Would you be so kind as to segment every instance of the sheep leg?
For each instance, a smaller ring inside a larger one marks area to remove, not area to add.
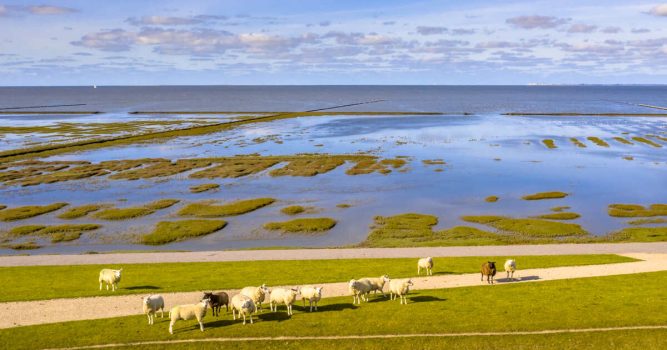
[[[170,323],[169,329],[169,333],[172,334],[173,334],[173,326],[175,322],[172,320]]]
[[[100,286],[99,289],[101,292],[102,288],[102,282],[100,282]]]
[[[421,267],[418,267],[418,275],[420,275]]]
[[[250,323],[253,324],[252,314],[250,314]]]
[[[200,329],[203,333],[204,331],[204,327],[202,321],[202,320],[199,316],[197,319],[200,326]]]
[[[233,318],[233,320],[236,320],[236,315],[235,310],[236,309],[232,308]]]
[[[245,312],[243,312],[243,325],[247,324],[246,323],[246,319]]]
[[[163,306],[160,310],[161,314],[161,318],[165,317],[164,316],[164,308]]]

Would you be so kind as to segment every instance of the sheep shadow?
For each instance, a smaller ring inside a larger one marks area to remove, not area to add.
[[[162,289],[161,287],[149,285],[146,285],[142,286],[136,286],[126,287],[122,289],[131,290],[140,290],[144,289],[149,290],[157,290]]]
[[[435,296],[422,295],[424,296],[419,296],[409,297],[409,300],[413,302],[419,303],[420,302],[428,302],[443,301],[447,301],[447,299],[445,298],[433,297]]]
[[[325,311],[323,312],[332,311],[342,311],[348,309],[356,309],[359,307],[350,303],[337,303],[339,304],[318,305],[318,309],[317,312]],[[309,312],[309,308],[307,305],[305,308],[301,306],[300,309],[305,312]]]
[[[537,276],[532,275],[534,276],[529,276],[515,277],[513,281],[511,278],[496,278],[495,281],[501,283],[507,283],[523,281],[532,281],[541,279],[539,278],[541,277]]]
[[[287,309],[279,309],[278,311],[274,312],[269,311],[265,313],[260,313],[255,315],[257,318],[263,321],[270,321],[283,322],[290,319],[290,317],[287,313]]]

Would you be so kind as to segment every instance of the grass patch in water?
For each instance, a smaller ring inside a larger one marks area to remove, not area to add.
[[[44,225],[23,225],[25,226],[20,226],[14,227],[8,231],[10,236],[18,237],[32,234],[45,228],[47,227]]]
[[[460,218],[467,222],[477,223],[493,227],[500,231],[505,232],[518,234],[537,237],[552,237],[575,236],[583,236],[589,234],[580,225],[568,223],[564,223],[539,219],[530,219],[514,218],[499,216],[464,216]]]
[[[571,137],[570,140],[574,145],[580,148],[586,148],[587,146],[579,140],[577,138]]]
[[[275,202],[275,198],[257,198],[255,199],[241,200],[220,205],[216,205],[207,203],[193,203],[186,205],[177,213],[182,216],[207,217],[217,217],[241,215],[259,209]]]
[[[609,147],[609,144],[605,141],[597,137],[591,136],[592,137],[587,137],[587,139],[599,146],[602,147]]]
[[[352,207],[352,205],[350,204],[345,203],[341,203],[336,205],[337,208],[341,208],[344,209]]]
[[[123,220],[146,216],[151,214],[158,210],[168,208],[181,201],[174,199],[162,199],[147,204],[141,207],[115,208],[104,209],[95,213],[94,217],[105,220]]]
[[[485,198],[485,202],[494,203],[498,201],[499,199],[499,197],[497,196],[489,196]]]
[[[15,184],[23,186],[31,186],[76,180],[109,174],[109,172],[99,165],[84,165],[57,171],[46,174],[42,174],[26,177],[14,181],[10,181],[7,183],[13,185]]]
[[[296,205],[292,206],[290,206],[282,208],[281,211],[283,214],[290,215],[294,215],[302,213],[306,210],[306,208],[302,206]]]
[[[608,206],[608,212],[609,216],[616,217],[646,217],[663,216],[667,216],[667,204],[652,204],[647,208],[641,205],[633,204],[612,204]]]
[[[552,139],[546,139],[542,140],[542,142],[546,147],[550,149],[554,149],[557,148],[557,147],[554,140]]]
[[[643,137],[632,137],[632,140],[649,145],[656,148],[660,148],[663,146],[653,141]]]
[[[313,159],[296,159],[291,161],[283,167],[278,169],[272,170],[268,175],[275,176],[317,176],[315,175],[326,173],[344,164],[345,160],[338,158],[317,158]]]
[[[51,240],[52,243],[71,241],[78,239],[86,231],[96,230],[101,227],[101,225],[95,224],[75,224],[71,225],[56,225],[52,226],[34,225],[30,225],[15,227],[8,232],[12,236],[22,236],[31,235],[48,236]]]
[[[236,178],[258,173],[267,169],[279,163],[281,161],[277,159],[261,159],[261,157],[245,159],[234,159],[224,160],[221,164],[190,174],[189,178],[206,178],[210,179],[217,178]]]
[[[211,183],[212,184],[203,184],[192,186],[190,188],[190,192],[193,193],[199,193],[208,191],[220,188],[220,185]]]
[[[58,218],[63,219],[75,219],[83,217],[89,214],[89,213],[97,211],[101,209],[103,205],[91,204],[89,205],[84,205],[71,208],[57,216]]]
[[[572,208],[569,206],[557,206],[550,208],[551,211],[556,212],[561,212],[563,211]]]
[[[612,235],[612,239],[619,241],[646,242],[662,242],[667,241],[667,227],[632,227],[628,228],[625,228],[613,234]]]
[[[552,191],[550,192],[541,192],[533,194],[523,196],[522,199],[527,200],[537,200],[552,199],[556,199],[563,198],[568,196],[568,193],[557,191]]]
[[[180,202],[180,200],[174,199],[162,199],[150,203],[145,205],[145,207],[154,210],[159,210],[168,208]]]
[[[223,220],[182,220],[178,221],[166,221],[158,222],[153,232],[141,237],[141,243],[149,245],[160,245],[194,238],[210,234],[219,231],[227,225],[227,222]]]
[[[383,174],[391,173],[392,169],[400,169],[407,163],[405,159],[399,158],[395,158],[393,159],[384,159],[379,161],[376,159],[368,159],[357,161],[355,165],[351,168],[346,171],[346,174],[350,175],[354,175],[369,174],[375,172]]]
[[[428,159],[426,160],[422,160],[422,163],[425,165],[444,165],[447,163],[442,159],[431,159],[433,160]]]
[[[637,219],[628,221],[627,223],[631,225],[639,225],[656,224],[660,224],[667,223],[667,218],[644,218],[640,219]]]
[[[633,145],[633,143],[626,139],[622,137],[613,137],[613,139],[622,144],[627,145]]]
[[[270,222],[263,225],[264,228],[268,230],[279,230],[288,233],[303,233],[307,234],[312,233],[318,233],[328,231],[336,225],[336,220],[329,218],[302,218],[281,222]]]
[[[175,162],[159,162],[155,164],[114,174],[108,178],[117,179],[134,180],[170,176],[189,171],[194,169],[208,167],[213,163],[208,159],[180,159]]]
[[[33,241],[27,241],[29,242],[25,242],[13,244],[8,244],[4,245],[4,247],[15,250],[31,250],[43,248],[35,242]]]
[[[578,218],[582,216],[581,215],[577,213],[571,212],[556,212],[558,213],[553,213],[540,215],[535,217],[536,218],[540,219],[557,220],[573,220]]]
[[[104,220],[123,220],[135,218],[150,215],[155,211],[148,208],[142,207],[133,207],[129,208],[113,208],[107,209],[97,212],[93,217]]]
[[[58,210],[68,205],[68,203],[52,203],[54,204],[39,206],[38,205],[32,206],[23,206],[0,210],[0,221],[13,221],[25,219],[34,217]]]

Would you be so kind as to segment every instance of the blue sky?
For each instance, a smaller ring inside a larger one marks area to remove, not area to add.
[[[632,84],[667,83],[667,3],[640,1],[310,1],[303,0],[261,1],[76,1],[40,2],[0,0],[0,85],[92,85],[227,84],[529,84],[625,83]]]

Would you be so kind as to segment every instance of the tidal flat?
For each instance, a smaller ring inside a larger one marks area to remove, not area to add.
[[[622,116],[625,107],[580,103],[559,108],[579,111],[613,109],[614,116],[594,115],[502,116],[519,105],[473,109],[471,105],[449,106],[403,101],[346,113],[295,113],[290,117],[251,122],[209,132],[99,147],[78,148],[71,152],[1,162],[0,172],[0,216],[0,254],[31,253],[76,253],[124,250],[210,250],[261,247],[331,247],[369,245],[369,235],[378,230],[377,217],[387,218],[408,212],[438,218],[422,235],[441,232],[444,236],[435,245],[519,243],[497,233],[539,223],[544,230],[521,232],[536,243],[554,236],[591,241],[605,236],[620,239],[661,240],[664,220],[637,220],[667,217],[664,210],[667,166],[667,117]],[[4,151],[26,148],[15,126],[49,144],[52,140],[39,127],[41,120],[66,134],[75,122],[80,137],[108,137],[101,130],[122,130],[116,123],[130,123],[128,129],[146,131],[188,127],[194,119],[204,124],[248,118],[250,112],[215,113],[225,109],[211,107],[207,113],[132,114],[127,111],[90,116],[4,115],[0,120]],[[325,218],[327,230],[316,229],[317,234],[285,234],[287,222],[314,223]],[[64,225],[90,225],[94,228],[55,238],[37,231]],[[255,199],[272,199],[249,209],[228,213],[225,206]],[[529,109],[554,108],[538,98]],[[393,236],[383,242],[394,246],[402,238]],[[285,106],[266,107],[264,116]],[[11,235],[33,228],[35,234]],[[315,109],[314,103],[293,110]],[[617,203],[629,203],[636,207],[618,207]],[[68,206],[46,207],[62,202]]]

